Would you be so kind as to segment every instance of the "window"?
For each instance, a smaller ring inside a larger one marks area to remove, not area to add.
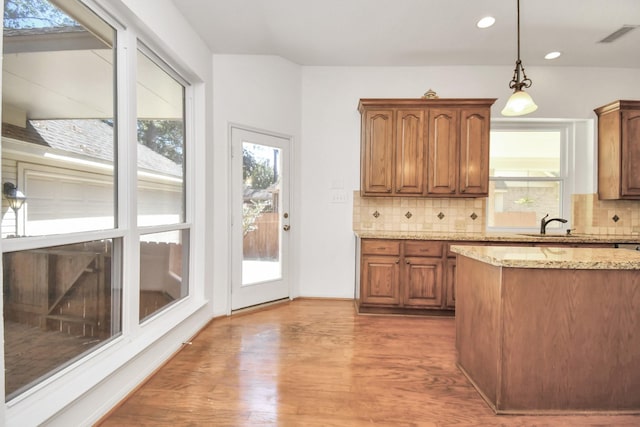
[[[190,225],[187,221],[186,196],[186,96],[189,85],[152,50],[140,44],[139,49],[118,49],[127,40],[136,39],[109,17],[101,17],[77,0],[5,0],[3,38],[4,45],[2,103],[2,182],[15,189],[3,195],[0,227],[2,235],[5,379],[5,400],[10,400],[75,363],[127,331],[135,331],[141,321],[168,311],[174,303],[189,296]],[[26,197],[22,206],[9,206],[15,190]],[[132,105],[136,102],[138,111],[118,111],[117,105]],[[135,85],[126,83],[130,70],[136,70]],[[138,292],[141,304],[126,304]],[[140,266],[139,276],[134,276],[136,263]],[[128,209],[131,199],[138,209]]]
[[[5,385],[7,400],[68,365],[84,354],[91,351],[121,332],[121,290],[117,287],[121,279],[112,276],[117,269],[112,263],[120,261],[113,256],[119,249],[114,250],[114,245],[120,245],[120,239],[103,239],[80,243],[3,253],[5,360]]]
[[[114,130],[115,116],[115,30],[79,4],[66,2],[70,9],[64,11],[43,0],[5,0],[3,39],[4,45],[2,94],[3,111],[2,130],[2,183],[10,182],[26,195],[26,201],[20,209],[8,209],[8,200],[3,197],[2,237],[19,237],[111,229],[115,228],[115,208],[116,184],[114,172],[116,134]]]
[[[116,198],[115,157],[117,141],[114,126],[116,120],[114,83],[116,79],[115,29],[79,3],[65,2],[63,10],[44,0],[17,1],[6,0],[3,31],[4,53],[3,62],[2,183],[10,183],[27,197],[22,206],[10,208],[6,194],[2,202],[2,236],[5,376],[6,400],[10,399],[121,333],[121,257],[122,238],[116,231]],[[85,233],[102,231],[100,238]]]
[[[175,231],[141,235],[140,243],[140,300],[139,319],[143,321],[159,311],[188,295],[188,269],[184,267],[188,266],[188,251],[183,249],[189,247],[189,230],[177,230]]]
[[[541,218],[548,214],[550,218],[565,217],[569,214],[570,190],[567,169],[569,151],[568,146],[570,134],[568,124],[556,122],[510,122],[492,122],[490,153],[490,184],[487,211],[487,229],[505,229],[538,230]],[[554,222],[549,225],[548,230],[562,227],[562,223]]]
[[[157,58],[151,59],[148,49],[141,46],[142,51],[138,49],[137,58],[138,81],[137,92],[138,182],[138,226],[177,224],[185,221],[184,202],[184,154],[185,150],[184,131],[184,86],[167,71],[168,67]]]
[[[177,76],[173,76],[168,66],[153,56],[145,46],[140,45],[137,54],[138,83],[137,88],[137,134],[138,144],[137,175],[138,225],[146,228],[140,239],[140,306],[139,317],[141,321],[188,295],[188,281],[182,266],[188,266],[188,249],[189,231],[183,228],[185,221],[184,176],[185,131],[184,110],[185,88]],[[147,233],[151,230],[160,231],[155,233]]]

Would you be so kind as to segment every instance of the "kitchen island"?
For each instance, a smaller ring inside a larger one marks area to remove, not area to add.
[[[458,354],[458,365],[496,414],[582,413],[587,412],[640,413],[640,272],[640,252],[620,249],[489,246],[453,246],[450,250],[457,254],[456,311],[456,346]]]

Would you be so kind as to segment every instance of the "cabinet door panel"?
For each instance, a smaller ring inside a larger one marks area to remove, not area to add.
[[[441,307],[442,303],[442,261],[438,258],[423,258],[411,257],[405,259],[404,294],[403,305],[407,306],[436,307]]]
[[[457,142],[458,118],[456,109],[432,109],[429,114],[428,133],[427,193],[434,194],[452,194],[456,193],[457,184],[456,179],[458,165]]]
[[[391,194],[392,190],[392,165],[394,160],[393,153],[393,110],[372,110],[366,112],[363,117],[362,128],[363,136],[361,167],[363,168],[362,175],[362,188],[364,193],[373,194]]]
[[[423,110],[401,110],[397,112],[396,121],[396,169],[395,192],[402,194],[422,194],[424,191],[424,159],[425,148],[424,137],[424,116],[425,114]]]
[[[459,192],[463,195],[488,195],[489,167],[489,147],[490,109],[477,108],[475,109],[465,109],[461,111],[460,154]]]
[[[623,178],[621,191],[623,196],[631,196],[636,197],[640,196],[640,174],[637,169],[640,168],[640,111],[636,110],[628,111],[622,113],[622,173]]]
[[[368,256],[362,257],[361,300],[362,304],[391,305],[396,305],[400,304],[399,284],[400,274],[399,258],[386,256]]]

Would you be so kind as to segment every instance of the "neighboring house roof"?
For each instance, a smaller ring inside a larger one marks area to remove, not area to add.
[[[248,186],[244,186],[243,191],[243,200],[246,202],[250,200],[255,200],[253,201],[262,200],[273,200],[275,194],[280,192],[279,188],[278,183],[274,183],[265,189],[254,189]]]
[[[8,28],[6,26],[3,30],[3,37],[35,36],[49,36],[55,34],[68,34],[73,33],[84,34],[89,32],[85,28],[79,25],[72,26],[68,24],[67,26],[47,27],[23,28]]]
[[[2,123],[2,137],[4,137],[40,145],[47,146],[49,145],[44,141],[40,135],[28,121],[26,127],[23,127],[7,123]]]
[[[3,136],[31,143],[48,146],[57,150],[78,154],[105,161],[112,162],[114,158],[113,141],[113,126],[102,120],[93,119],[89,120],[82,119],[72,120],[29,120],[26,129],[4,123],[2,124]],[[182,166],[141,144],[138,144],[138,164],[140,168],[173,176],[183,176]]]

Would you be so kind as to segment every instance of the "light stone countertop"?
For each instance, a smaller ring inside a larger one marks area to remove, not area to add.
[[[633,244],[640,244],[640,235],[618,235],[572,234],[568,237],[566,234],[552,233],[541,235],[533,233],[476,233],[454,232],[412,232],[390,231],[372,231],[354,230],[355,235],[363,239],[384,239],[417,240],[471,241],[500,242],[523,242],[540,243],[544,242],[555,243],[610,243]]]
[[[517,268],[575,269],[605,269],[628,270],[640,270],[640,251],[608,248],[567,248],[533,247],[493,246],[476,246],[452,245],[450,251],[495,266]]]

